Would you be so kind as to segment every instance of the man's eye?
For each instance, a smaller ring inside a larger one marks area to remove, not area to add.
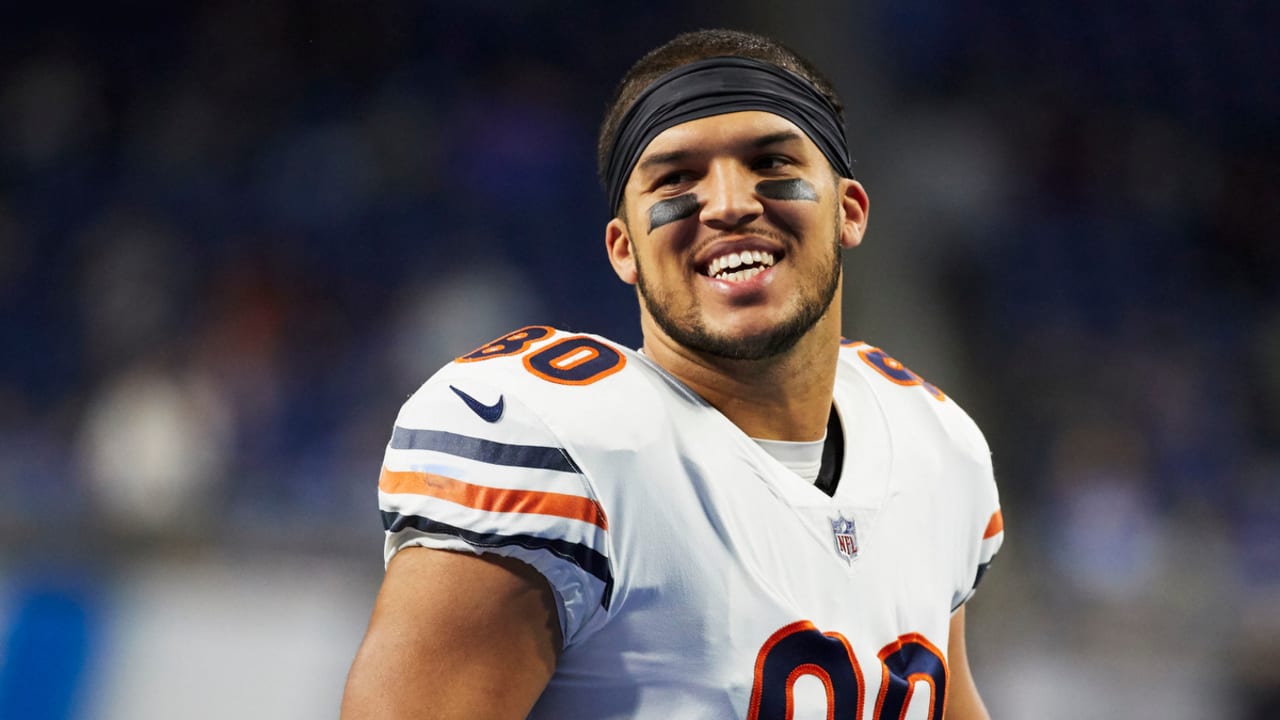
[[[777,155],[768,155],[758,159],[752,164],[757,170],[765,170],[776,169],[784,166],[790,164],[789,159],[783,156]]]
[[[678,171],[669,173],[661,177],[656,184],[658,186],[663,186],[676,185],[690,180],[690,173],[683,171]]]

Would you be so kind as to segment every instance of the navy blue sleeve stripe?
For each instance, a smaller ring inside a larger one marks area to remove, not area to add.
[[[391,449],[431,450],[491,464],[578,473],[580,470],[564,450],[558,447],[507,444],[491,440],[436,430],[410,429],[395,426],[390,444]]]
[[[475,532],[423,517],[392,512],[382,511],[383,526],[387,531],[392,532],[413,528],[423,532],[454,536],[475,547],[488,548],[515,545],[531,550],[545,550],[560,558],[573,563],[604,583],[601,603],[604,609],[609,609],[613,584],[612,574],[607,558],[584,544],[523,534],[509,535]]]
[[[986,573],[990,566],[991,562],[994,558],[993,556],[992,560],[988,560],[988,562],[980,564],[977,569],[975,579],[971,588],[976,589]]]

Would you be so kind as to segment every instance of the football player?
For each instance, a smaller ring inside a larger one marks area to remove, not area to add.
[[[605,248],[615,273],[637,289],[643,345],[637,352],[600,337],[541,326],[522,327],[460,357],[433,376],[402,406],[378,481],[387,567],[370,626],[348,677],[343,718],[827,718],[971,720],[987,717],[965,658],[964,606],[1004,537],[988,446],[973,422],[948,396],[875,346],[841,339],[842,254],[860,244],[867,230],[869,197],[853,176],[840,103],[827,80],[797,54],[764,37],[729,31],[704,31],[680,36],[642,58],[623,79],[600,135],[600,169],[613,215],[605,229]]]

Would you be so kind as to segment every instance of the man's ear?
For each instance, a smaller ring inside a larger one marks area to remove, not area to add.
[[[633,247],[628,227],[622,219],[615,217],[606,225],[605,242],[610,261],[617,275],[623,282],[633,285],[637,282],[636,264]]]
[[[869,197],[859,182],[846,178],[840,178],[837,186],[841,208],[840,244],[845,248],[853,248],[860,244],[866,232],[869,212]]]

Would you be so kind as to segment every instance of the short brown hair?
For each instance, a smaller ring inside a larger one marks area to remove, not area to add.
[[[833,104],[842,125],[844,121],[843,107],[830,81],[811,63],[789,48],[767,37],[735,30],[711,29],[680,34],[665,44],[647,53],[630,68],[619,83],[600,128],[597,146],[598,175],[602,184],[607,184],[606,175],[610,152],[622,118],[626,111],[637,98],[654,80],[679,67],[708,58],[728,56],[751,58],[772,64],[795,73],[806,79]]]

